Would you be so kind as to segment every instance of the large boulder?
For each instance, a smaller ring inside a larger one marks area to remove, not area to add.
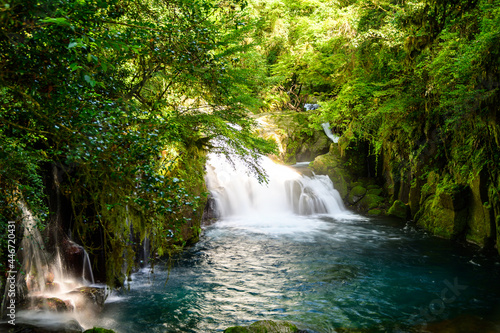
[[[388,215],[391,216],[399,218],[405,220],[408,218],[408,211],[409,213],[408,205],[399,200],[395,200],[394,202],[387,212]]]
[[[343,200],[346,200],[349,193],[350,184],[355,177],[346,166],[345,160],[340,153],[336,144],[332,144],[328,153],[317,157],[311,162],[310,167],[314,173],[329,176],[335,188],[339,193]]]
[[[433,176],[429,181],[427,188],[435,187],[435,191],[429,190],[422,191],[422,196],[426,196],[426,198],[420,206],[420,209],[415,216],[416,223],[436,235],[448,239],[455,239],[464,233],[467,226],[468,214],[467,203],[469,195],[469,188],[465,186],[456,184],[446,179],[442,179],[437,185]],[[433,193],[427,197],[425,191]]]
[[[468,204],[469,208],[468,228],[466,236],[467,241],[474,243],[482,247],[493,245],[495,229],[494,209],[488,194],[487,176],[485,172],[481,172],[471,181],[470,186],[471,191]],[[491,192],[491,193],[495,193],[494,188]]]
[[[363,198],[367,192],[367,189],[360,185],[353,187],[349,193],[347,200],[349,203],[349,204],[353,205],[355,204]]]

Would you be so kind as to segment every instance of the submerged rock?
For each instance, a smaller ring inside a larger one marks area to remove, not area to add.
[[[227,328],[223,333],[307,333],[307,331],[303,331],[298,329],[295,325],[285,321],[280,321],[262,320],[254,323],[249,326],[238,326]]]
[[[414,332],[419,332],[426,333],[430,332],[435,333],[468,333],[472,332],[491,333],[495,333],[500,332],[500,327],[496,324],[492,322],[486,320],[477,316],[468,315],[464,315],[452,319],[448,319],[440,322],[430,323],[417,328]]]

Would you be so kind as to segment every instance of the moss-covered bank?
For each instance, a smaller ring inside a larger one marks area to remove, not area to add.
[[[406,220],[412,220],[418,225],[438,236],[448,239],[465,240],[486,249],[497,247],[499,238],[500,207],[498,191],[500,179],[496,170],[480,170],[469,181],[460,174],[441,170],[433,164],[432,151],[421,155],[417,164],[396,153],[393,146],[387,145],[375,161],[370,165],[369,152],[363,149],[367,143],[353,145],[348,149],[342,149],[342,142],[337,145],[333,144],[328,153],[317,157],[311,164],[311,168],[318,174],[325,174],[330,177],[348,207],[369,215],[390,215]]]
[[[272,139],[277,143],[279,151],[277,159],[287,164],[293,164],[297,162],[310,161],[317,156],[328,152],[330,141],[321,129],[313,129],[308,126],[309,122],[309,118],[312,112],[308,111],[299,112],[293,111],[284,111],[282,112],[264,113],[256,116],[256,120],[260,125],[259,135],[264,138],[268,139]]]
[[[338,144],[331,143],[329,153],[316,157],[309,167],[317,174],[321,174],[328,175],[332,181],[336,190],[339,192],[347,208],[363,213],[374,216],[385,215],[389,207],[389,203],[386,196],[386,192],[379,182],[375,175],[372,165],[376,165],[367,154],[367,147],[362,145],[342,148],[342,141]]]

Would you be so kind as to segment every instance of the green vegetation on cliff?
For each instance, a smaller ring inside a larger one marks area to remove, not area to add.
[[[463,237],[482,246],[500,241],[500,172],[500,139],[499,110],[500,0],[414,1],[320,0],[222,1],[208,0],[74,1],[31,1],[7,0],[0,7],[0,158],[0,230],[5,236],[7,220],[20,220],[19,200],[25,201],[41,222],[59,232],[70,233],[91,252],[99,275],[109,281],[121,281],[123,260],[132,261],[136,244],[149,237],[155,253],[163,255],[180,247],[199,232],[198,221],[204,194],[203,169],[207,150],[239,153],[259,177],[263,175],[254,161],[257,151],[271,152],[271,145],[253,134],[254,122],[248,112],[280,111],[286,148],[281,157],[289,162],[323,152],[326,143],[315,135],[322,123],[329,122],[334,132],[342,136],[340,143],[315,162],[315,168],[329,174],[344,199],[352,201],[352,205],[378,214],[397,201],[390,213],[402,217],[405,209],[420,225],[446,238]],[[383,189],[367,181],[352,183],[370,173],[378,178]],[[305,114],[303,103],[320,103],[320,108]],[[223,146],[209,140],[221,136],[227,139]],[[380,194],[387,194],[392,202],[384,202]],[[0,247],[7,246],[2,236]]]
[[[132,228],[138,243],[148,236],[156,253],[162,255],[182,245],[199,232],[199,206],[203,204],[203,171],[206,152],[209,148],[222,152],[232,150],[249,157],[245,159],[255,172],[261,173],[252,158],[258,150],[270,151],[271,145],[253,135],[253,121],[246,117],[247,111],[255,102],[244,62],[246,47],[240,42],[247,33],[241,11],[245,4],[238,0],[221,3],[209,0],[191,1],[182,0],[164,1],[149,0],[133,1],[30,1],[9,0],[2,2],[0,10],[0,142],[0,232],[6,227],[8,221],[21,219],[17,201],[24,200],[40,221],[40,227],[45,224],[59,232],[69,233],[90,252],[100,279],[113,283],[122,279],[123,260],[133,258],[134,246],[130,238]],[[221,135],[227,138],[225,145],[214,147],[210,139]],[[1,266],[7,252],[2,250]]]
[[[293,109],[300,112],[305,102],[319,103],[321,107],[309,119],[311,127],[318,129],[320,123],[329,122],[334,132],[342,135],[340,152],[350,154],[346,149],[369,144],[368,154],[376,157],[376,164],[370,167],[385,184],[385,188],[392,201],[397,200],[408,205],[413,219],[438,235],[449,238],[462,237],[482,245],[500,240],[497,234],[500,230],[500,175],[497,170],[500,163],[499,85],[500,79],[500,2],[496,0],[463,0],[451,1],[429,0],[404,2],[355,0],[349,1],[303,0],[293,1],[283,0],[263,1],[255,0],[251,2],[255,17],[261,17],[261,24],[254,38],[259,41],[268,71],[268,86],[262,93],[266,109]],[[342,175],[335,175],[332,179],[344,187],[338,179]]]

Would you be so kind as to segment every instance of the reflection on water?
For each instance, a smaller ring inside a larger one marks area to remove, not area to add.
[[[97,324],[121,332],[222,332],[225,328],[236,325],[246,325],[261,319],[289,320],[310,331],[331,332],[338,328],[363,328],[373,332],[404,332],[430,321],[439,321],[464,315],[478,315],[496,320],[500,283],[500,265],[495,261],[444,240],[435,238],[390,220],[362,218],[345,210],[338,194],[327,177],[304,177],[293,170],[276,165],[266,158],[262,162],[270,178],[267,185],[260,184],[246,175],[241,166],[235,169],[222,160],[212,156],[208,167],[207,182],[220,210],[221,220],[205,228],[202,240],[176,260],[170,271],[161,268],[151,275],[146,269],[134,275],[128,292],[113,294]]]
[[[242,218],[228,218],[206,228],[202,241],[178,258],[168,275],[167,269],[157,269],[153,276],[146,269],[134,275],[128,292],[112,296],[113,302],[108,302],[98,324],[122,332],[216,332],[237,324],[247,324],[262,318],[295,321],[301,328],[328,333],[338,327],[369,328],[377,332],[403,332],[427,321],[440,321],[466,314],[479,315],[495,320],[500,288],[497,282],[500,275],[500,265],[496,261],[444,240],[428,236],[410,227],[405,227],[379,219],[369,220],[348,214],[341,218],[322,215],[304,217],[298,216],[270,216],[260,221]],[[445,302],[440,301],[447,287]]]

